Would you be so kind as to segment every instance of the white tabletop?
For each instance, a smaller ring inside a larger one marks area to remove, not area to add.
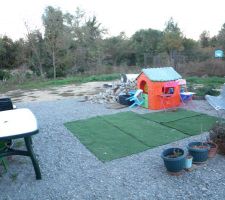
[[[38,128],[37,121],[34,115],[29,109],[23,108],[22,109],[18,109],[3,111],[0,112],[0,139],[3,138],[10,138],[8,137],[17,138],[22,137],[22,135],[27,134],[29,135],[29,133],[32,134],[38,132]]]
[[[182,92],[179,94],[186,95],[193,95],[197,93],[192,92]]]

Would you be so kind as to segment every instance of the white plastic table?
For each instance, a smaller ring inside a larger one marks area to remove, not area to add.
[[[181,92],[182,95],[188,95],[188,96],[196,94],[197,93],[191,92]]]
[[[35,171],[36,177],[36,179],[41,179],[41,174],[38,162],[33,151],[32,143],[32,139],[31,136],[38,133],[38,128],[37,121],[34,115],[30,110],[25,108],[20,108],[22,109],[18,109],[3,111],[0,112],[0,141],[5,141],[9,140],[22,138],[24,139],[27,150],[28,151],[22,150],[14,149],[10,147],[6,147],[2,150],[0,152],[0,157],[3,157],[13,155],[19,155],[28,156],[31,158],[33,166]]]

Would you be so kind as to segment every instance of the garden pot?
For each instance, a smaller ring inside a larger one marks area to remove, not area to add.
[[[217,144],[211,141],[208,141],[207,143],[210,147],[208,154],[208,157],[211,158],[215,156],[217,152],[218,146]]]
[[[183,168],[187,169],[190,169],[192,166],[193,157],[191,155],[187,155],[189,156],[186,156],[185,161],[185,167]]]
[[[193,156],[193,163],[197,163],[196,164],[205,162],[206,161],[208,157],[208,153],[210,148],[208,144],[207,143],[199,142],[192,142],[188,144],[188,150],[190,155]]]
[[[162,158],[164,162],[165,166],[167,170],[167,171],[172,172],[179,172],[184,169],[185,163],[185,153],[183,149],[179,148],[170,148],[165,150],[164,150],[161,155]],[[175,155],[174,153],[175,151]]]
[[[213,141],[216,145],[217,143],[218,148],[217,151],[220,155],[221,154],[225,155],[225,142],[224,142],[220,140],[215,140],[217,141]]]
[[[135,101],[130,101],[128,98],[132,96],[128,95],[119,95],[119,99],[118,100],[120,104],[129,106],[133,104],[134,102]]]

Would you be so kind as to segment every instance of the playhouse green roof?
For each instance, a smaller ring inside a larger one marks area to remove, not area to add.
[[[160,68],[148,68],[142,69],[142,72],[152,81],[170,81],[177,80],[182,78],[180,74],[175,71],[173,67],[162,67]]]

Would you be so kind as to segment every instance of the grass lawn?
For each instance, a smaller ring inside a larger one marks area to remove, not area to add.
[[[20,80],[22,79],[12,78],[8,80],[1,85],[0,86],[0,92],[5,92],[10,90],[21,89],[42,89],[50,87],[57,86],[65,85],[75,83],[82,83],[94,81],[110,81],[118,79],[120,79],[120,74],[118,73],[114,73],[112,74],[108,74],[94,75],[88,76],[82,75],[78,75],[71,77],[52,79],[48,79],[38,78],[37,77],[35,81],[33,78],[27,78],[22,81]],[[214,86],[218,88],[225,82],[225,78],[223,77],[208,77],[204,78],[200,77],[196,77],[192,76],[194,77],[188,77],[186,78],[187,82],[191,85],[197,84],[201,84],[205,87]],[[204,96],[202,92],[200,92],[202,96]],[[199,93],[197,90],[196,92]]]
[[[195,112],[180,109],[175,112],[163,112],[144,114],[143,115],[132,112],[124,112],[111,115],[107,115],[65,123],[65,125],[80,141],[84,145],[103,162],[108,161],[144,151],[151,148],[166,144],[194,135],[199,134],[203,131],[209,130],[216,120],[217,118]]]

